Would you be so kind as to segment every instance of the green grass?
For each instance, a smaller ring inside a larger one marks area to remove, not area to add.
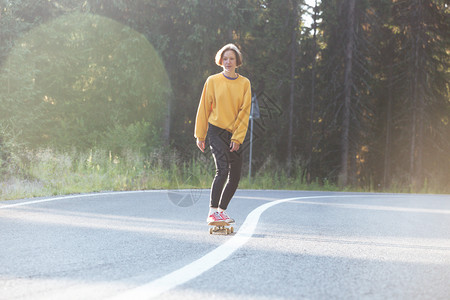
[[[86,153],[73,152],[60,152],[49,149],[35,151],[27,151],[11,156],[7,164],[3,163],[0,172],[2,176],[0,183],[0,200],[8,200],[48,196],[107,191],[115,191],[161,189],[182,189],[209,188],[214,174],[214,167],[212,158],[205,155],[199,155],[187,161],[172,151],[165,151],[161,150],[145,156],[139,153],[129,152],[118,155],[102,150],[92,150]],[[284,168],[276,165],[269,157],[266,162],[254,175],[250,181],[244,167],[239,188],[244,189],[318,190],[323,191],[355,191],[370,192],[374,189],[352,188],[340,189],[335,185],[326,181],[322,184],[317,181],[307,184],[300,174],[302,174],[300,165],[296,164],[293,168],[293,176],[288,176]],[[407,188],[396,188],[384,192],[408,192]],[[424,192],[434,192],[427,188]]]
[[[86,153],[70,152],[59,152],[49,149],[35,151],[27,151],[15,156],[14,163],[9,165],[7,170],[2,171],[8,175],[0,182],[0,200],[7,200],[57,195],[62,195],[93,192],[159,189],[176,189],[209,188],[214,174],[214,167],[212,158],[205,155],[196,156],[189,161],[184,161],[177,153],[160,151],[145,156],[138,153],[130,152],[117,155],[105,150],[93,150]],[[287,178],[287,174],[269,171],[269,168],[263,168],[254,177],[250,183],[244,172],[240,184],[240,188],[263,189],[318,189],[319,185],[303,185],[298,178]]]
[[[175,155],[164,155],[158,152],[145,157],[138,153],[125,153],[121,155],[115,155],[110,152],[101,150],[93,150],[87,153],[62,153],[46,149],[38,151],[29,151],[22,154],[20,159],[16,159],[16,165],[3,172],[7,173],[0,182],[0,200],[7,200],[55,195],[59,195],[105,191],[113,191],[159,189],[204,188],[209,187],[211,175],[200,168],[196,167],[194,163],[184,163]]]

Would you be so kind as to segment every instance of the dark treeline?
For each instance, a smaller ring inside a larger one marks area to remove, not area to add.
[[[1,0],[0,5],[0,63],[3,70],[18,40],[33,29],[65,15],[85,13],[106,17],[128,26],[140,33],[150,42],[162,58],[171,86],[171,91],[160,98],[168,105],[164,108],[164,120],[159,123],[160,131],[144,126],[139,128],[151,131],[141,135],[153,141],[142,148],[149,152],[152,147],[167,145],[191,158],[196,152],[193,134],[195,113],[203,84],[207,76],[220,70],[214,63],[215,52],[226,43],[233,42],[242,48],[245,63],[238,71],[251,80],[253,92],[259,104],[261,117],[255,121],[254,137],[253,170],[276,167],[290,176],[302,177],[304,181],[332,182],[344,186],[356,186],[386,189],[397,187],[417,192],[430,185],[441,191],[448,192],[450,173],[450,137],[449,122],[450,110],[448,72],[449,68],[449,6],[445,0],[317,0],[314,6],[309,6],[301,0],[231,0],[227,1],[191,0]],[[1,114],[3,144],[9,137],[8,128],[12,128],[10,114]],[[11,101],[3,87],[0,103],[4,112]],[[52,141],[38,136],[36,144],[27,147],[52,145]],[[141,125],[150,115],[135,112],[135,121]],[[76,138],[64,145],[68,147],[78,147]],[[129,95],[125,92],[121,100],[126,102]]]

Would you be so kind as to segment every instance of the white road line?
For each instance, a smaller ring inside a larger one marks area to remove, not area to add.
[[[4,209],[28,205],[33,204],[49,202],[69,199],[78,198],[92,197],[99,196],[120,195],[124,194],[141,193],[152,193],[167,192],[167,190],[147,190],[143,191],[132,191],[114,192],[110,192],[96,193],[76,195],[66,196],[36,200],[28,201],[12,204],[0,205],[0,209]]]
[[[282,199],[267,203],[258,207],[249,213],[249,214],[235,236],[231,237],[228,241],[199,259],[191,263],[160,278],[138,287],[127,291],[112,298],[115,300],[125,300],[132,299],[136,300],[143,299],[149,299],[160,296],[162,294],[199,276],[227,258],[234,252],[245,244],[253,235],[261,215],[265,211],[269,208],[278,204],[290,201],[308,199],[346,197],[342,196],[331,195],[329,196],[311,196]]]

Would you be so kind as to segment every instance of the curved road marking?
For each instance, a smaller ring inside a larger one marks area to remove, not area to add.
[[[167,190],[148,190],[146,191],[132,191],[114,192],[110,192],[96,193],[86,194],[67,196],[57,197],[53,198],[49,198],[37,200],[28,201],[12,204],[0,205],[0,209],[5,209],[15,207],[23,206],[33,204],[49,202],[76,198],[80,198],[100,196],[117,195],[125,194],[140,193],[150,193],[167,192]]]
[[[349,196],[341,196],[332,195],[328,196],[312,196],[289,198],[278,200],[264,204],[251,211],[238,231],[236,235],[220,246],[205,255],[199,259],[191,263],[160,278],[138,287],[127,291],[112,298],[113,300],[144,299],[148,299],[156,297],[199,276],[227,258],[234,252],[245,244],[251,237],[255,230],[261,214],[269,208],[278,204],[290,201],[305,199],[347,197]]]

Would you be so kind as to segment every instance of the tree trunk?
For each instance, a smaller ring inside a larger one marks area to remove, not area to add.
[[[311,183],[311,178],[310,173],[312,161],[313,143],[314,125],[315,103],[315,90],[316,68],[317,42],[317,0],[315,0],[314,12],[313,19],[313,59],[312,63],[311,86],[311,92],[310,115],[309,130],[308,151],[308,155],[307,180],[308,184]]]
[[[170,100],[168,100],[166,116],[164,124],[163,137],[163,139],[166,145],[170,145],[170,136],[171,118],[171,114],[172,104],[173,94],[172,94],[167,98]]]
[[[386,121],[386,137],[385,144],[384,163],[383,186],[384,189],[389,188],[390,184],[390,179],[391,167],[390,169],[391,161],[390,155],[391,151],[391,136],[392,114],[392,85],[390,82],[393,76],[392,71],[393,65],[392,67],[393,62],[390,63],[388,74],[388,82],[387,86],[388,90],[388,97]]]
[[[420,47],[421,49],[420,29],[422,18],[422,9],[421,0],[416,0],[414,4],[416,13],[412,15],[414,17],[411,21],[413,25],[412,34],[412,48],[413,58],[411,88],[412,110],[412,116],[410,160],[410,183],[413,188],[420,188],[422,184],[422,157],[423,121],[423,93],[420,93],[420,87],[423,82],[420,82],[421,62],[420,64]]]
[[[294,115],[293,113],[294,109],[295,91],[295,73],[296,51],[296,34],[297,20],[296,5],[296,1],[293,1],[292,5],[293,11],[291,41],[291,63],[290,86],[289,114],[288,138],[287,153],[287,168],[288,178],[291,174],[292,168],[292,150],[293,128]]]
[[[348,173],[349,157],[349,138],[350,122],[351,114],[350,116],[351,98],[352,94],[351,91],[353,82],[352,79],[352,63],[354,43],[354,22],[355,16],[354,12],[355,6],[355,0],[348,0],[348,7],[347,42],[345,50],[345,62],[344,85],[344,98],[343,117],[342,130],[341,143],[342,147],[341,160],[341,170],[339,176],[339,186],[346,186],[348,183],[348,179],[349,171]]]

